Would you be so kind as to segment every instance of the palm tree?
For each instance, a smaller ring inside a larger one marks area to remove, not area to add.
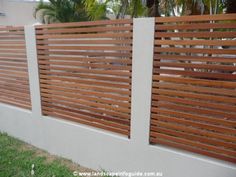
[[[160,4],[160,0],[146,0],[146,6],[148,9],[148,16],[151,17],[159,17],[160,15],[160,8],[159,10],[160,6],[159,8]]]
[[[46,23],[65,22],[70,22],[83,21],[87,21],[88,19],[88,17],[86,13],[84,5],[82,1],[83,0],[49,0],[49,2],[44,2],[41,0],[38,6],[36,7],[35,12],[35,17],[39,18],[42,23]]]
[[[147,10],[147,9],[143,3],[142,0],[133,0],[130,2],[129,11],[131,12],[129,12],[132,18],[143,16],[146,16]]]

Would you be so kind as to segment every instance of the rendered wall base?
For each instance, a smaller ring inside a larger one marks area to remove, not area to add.
[[[8,134],[49,152],[72,160],[84,166],[95,169],[103,169],[116,172],[120,171],[135,172],[133,171],[152,172],[162,172],[164,177],[236,177],[236,167],[232,164],[201,156],[196,155],[167,148],[147,145],[138,145],[124,137],[100,130],[58,119],[53,118],[32,116],[32,112],[1,104],[0,105],[0,131],[8,133]]]

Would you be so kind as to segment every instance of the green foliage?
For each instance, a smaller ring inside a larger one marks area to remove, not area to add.
[[[81,167],[78,164],[78,167],[70,161],[65,159],[49,155],[48,153],[39,150],[5,134],[0,133],[0,177],[33,177],[31,176],[38,177],[74,177],[73,171],[75,170],[79,173]],[[34,164],[34,175],[31,174],[32,164]],[[107,175],[103,175],[103,177],[111,177]],[[106,172],[102,169],[101,171]]]
[[[35,11],[35,14],[39,14],[40,18],[43,23],[66,22],[85,21],[89,20],[93,20],[108,19],[106,14],[111,14],[117,18],[125,18],[127,15],[131,17],[156,16],[162,15],[165,16],[197,15],[204,14],[217,14],[222,13],[225,7],[231,12],[235,10],[235,0],[147,0],[145,5],[142,0],[49,0],[49,3],[41,1]]]
[[[73,172],[66,167],[65,166],[60,159],[58,159],[51,161],[47,161],[47,157],[43,156],[37,156],[35,151],[32,149],[24,149],[23,144],[23,143],[18,140],[17,140],[6,135],[0,133],[0,176],[3,177],[32,177],[31,172],[31,167],[33,163],[35,166],[35,176],[38,177],[52,177],[53,175],[57,177],[73,177]]]
[[[224,4],[223,0],[160,0],[159,7],[161,14],[163,14],[165,16],[173,16],[192,15],[211,14],[218,14],[223,12],[223,4]]]
[[[147,9],[143,3],[142,4],[142,0],[107,0],[103,1],[91,0],[86,0],[84,1],[85,3],[86,9],[88,13],[91,20],[104,19],[106,19],[106,14],[110,14],[109,13],[115,16],[117,17],[115,18],[125,18],[126,15],[129,15],[131,17],[139,17],[146,16],[147,10]]]
[[[49,0],[49,2],[44,2],[41,0],[38,6],[36,7],[35,12],[35,17],[39,17],[41,22],[44,23],[66,22],[86,21],[88,20],[88,19],[83,2],[81,1],[83,0]]]
[[[123,18],[127,15],[131,17],[132,18],[147,16],[147,7],[144,5],[142,0],[121,0],[120,3],[119,10],[116,17],[119,18]]]
[[[130,13],[131,17],[136,17],[145,16],[147,12],[147,8],[143,5],[142,0],[131,0],[129,8]]]
[[[62,158],[56,157],[50,155],[45,152],[39,150],[20,141],[5,134],[0,133],[0,177],[33,177],[31,176],[40,177],[74,177],[73,170],[71,169],[68,167],[73,166],[73,169],[76,167],[71,161]],[[34,175],[31,174],[32,164],[34,164]],[[106,175],[102,175],[105,177],[111,177]],[[101,171],[106,172],[103,168]],[[79,171],[79,164],[78,169]]]
[[[106,15],[107,13],[107,9],[109,1],[109,0],[104,1],[106,2],[99,2],[96,0],[84,0],[85,7],[90,20],[94,20],[107,19]]]

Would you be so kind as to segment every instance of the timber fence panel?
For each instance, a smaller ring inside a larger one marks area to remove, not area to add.
[[[43,115],[47,115],[70,120],[100,128],[129,136],[130,130],[131,94],[132,54],[132,20],[112,20],[108,21],[84,22],[44,25],[36,26],[36,31],[37,49],[40,79],[40,84],[42,107]]]
[[[24,27],[19,27],[7,26],[5,27],[0,27],[0,102],[27,109],[31,109],[31,104],[29,86],[28,68],[27,64],[26,49],[25,42]]]
[[[214,15],[174,17],[162,17],[156,18],[153,75],[153,81],[152,98],[150,142],[153,144],[161,144],[186,150],[220,159],[236,163],[236,39],[236,14],[225,14],[221,15]]]

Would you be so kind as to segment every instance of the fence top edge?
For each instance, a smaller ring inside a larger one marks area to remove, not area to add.
[[[230,14],[224,14],[208,15],[193,15],[187,16],[171,17],[157,17],[155,18],[155,22],[159,23],[160,22],[185,22],[190,21],[188,22],[193,21],[203,21],[220,20],[236,20],[236,13],[232,13]]]
[[[121,24],[132,24],[133,20],[134,19],[118,19],[116,20],[107,20],[91,21],[77,22],[61,23],[48,24],[40,25],[36,25],[35,28],[38,29],[48,28],[65,27],[72,27],[89,26],[104,25]]]
[[[24,29],[24,26],[0,26],[0,31],[7,30],[20,30]]]

